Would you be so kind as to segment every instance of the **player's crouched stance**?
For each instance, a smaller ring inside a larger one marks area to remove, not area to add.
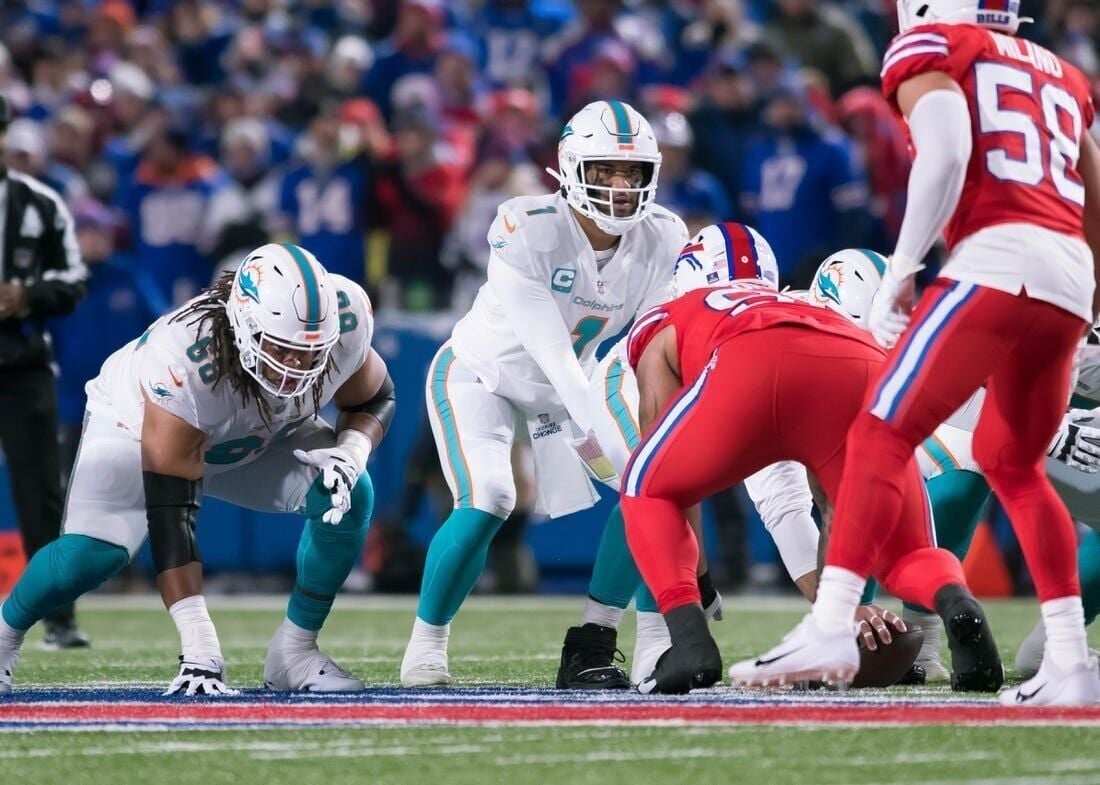
[[[819,507],[836,498],[843,466],[848,428],[885,358],[870,336],[843,316],[776,291],[749,255],[727,247],[703,248],[694,258],[680,257],[675,273],[677,299],[640,317],[628,338],[628,357],[637,374],[643,439],[626,468],[622,494],[627,537],[639,569],[667,622],[672,645],[660,658],[651,677],[638,685],[642,692],[681,692],[715,683],[721,678],[721,658],[705,622],[696,579],[698,545],[683,512],[706,497],[782,460],[802,463],[821,491]],[[936,548],[919,471],[912,457],[900,473],[902,504],[893,545],[880,558],[884,583],[900,597],[932,606],[945,595],[981,612],[966,588],[960,564],[951,553]],[[851,681],[859,666],[854,605],[846,624],[823,644],[812,669],[802,666],[798,648],[777,649],[750,665],[758,669],[782,660],[791,681]],[[986,626],[981,640],[959,640],[959,652],[1000,673],[1000,662]],[[739,665],[730,671],[734,681],[744,680]]]
[[[268,647],[264,668],[264,685],[275,690],[352,691],[364,686],[317,648],[317,634],[363,545],[374,501],[366,461],[392,419],[395,404],[392,384],[383,361],[371,348],[372,316],[365,293],[353,282],[327,273],[313,256],[297,246],[268,244],[249,254],[240,267],[109,357],[97,378],[88,384],[88,410],[60,538],[36,554],[0,610],[0,694],[11,691],[13,671],[26,630],[54,608],[90,591],[123,569],[148,535],[161,595],[180,633],[182,652],[180,669],[167,694],[230,695],[219,640],[202,595],[202,569],[194,527],[204,493],[261,512],[298,512],[307,518],[297,553],[297,575],[285,619]],[[316,413],[331,400],[342,411],[335,432]]]

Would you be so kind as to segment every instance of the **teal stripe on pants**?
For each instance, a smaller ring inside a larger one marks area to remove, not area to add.
[[[472,484],[467,463],[459,440],[459,436],[454,420],[453,410],[446,391],[446,381],[456,359],[453,351],[449,346],[439,356],[432,370],[431,384],[432,404],[438,416],[443,428],[448,461],[455,476],[458,493],[456,504],[459,508],[473,507]]]

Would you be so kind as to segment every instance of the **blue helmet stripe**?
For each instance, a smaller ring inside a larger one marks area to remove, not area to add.
[[[314,330],[318,329],[321,318],[321,307],[318,281],[312,267],[300,248],[294,244],[284,243],[283,246],[288,252],[296,264],[302,277],[307,297],[307,307],[306,320],[308,329]]]

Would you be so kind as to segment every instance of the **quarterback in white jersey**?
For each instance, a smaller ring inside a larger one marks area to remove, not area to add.
[[[279,690],[359,691],[364,685],[319,650],[316,639],[336,594],[361,551],[373,504],[373,491],[364,466],[393,416],[394,392],[385,364],[370,345],[373,322],[367,295],[352,281],[328,273],[310,253],[294,245],[262,245],[200,296],[154,322],[143,334],[110,356],[89,386],[87,415],[64,514],[63,534],[42,559],[33,560],[0,610],[0,675],[0,692],[11,690],[11,674],[26,628],[60,601],[93,589],[125,566],[148,536],[161,595],[181,635],[181,669],[167,692],[214,695],[229,693],[219,640],[202,596],[202,567],[193,527],[203,493],[250,509],[303,514],[307,519],[297,558],[298,570],[286,617],[268,648],[264,670],[265,686]],[[319,417],[319,409],[331,401],[342,411],[335,431]]]
[[[598,345],[626,327],[636,314],[665,299],[673,265],[687,235],[683,221],[654,203],[661,157],[648,122],[630,106],[614,100],[588,104],[565,125],[559,145],[558,192],[544,196],[516,198],[502,204],[488,234],[488,280],[429,368],[426,392],[430,420],[443,467],[455,500],[455,510],[434,537],[428,553],[416,622],[401,668],[401,680],[406,686],[448,684],[447,645],[450,622],[481,573],[488,544],[516,503],[509,451],[517,436],[531,441],[537,485],[536,509],[555,518],[591,506],[599,498],[591,479],[618,483],[605,449],[592,433],[592,417],[586,395]],[[628,686],[624,673],[607,671],[622,687]],[[588,637],[614,636],[614,631],[587,631]]]

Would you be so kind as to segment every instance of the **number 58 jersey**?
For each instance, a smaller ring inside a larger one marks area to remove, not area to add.
[[[930,24],[912,28],[894,39],[884,57],[881,75],[884,95],[897,108],[897,91],[904,82],[924,73],[943,72],[956,81],[966,96],[971,118],[973,146],[961,197],[945,233],[949,250],[977,231],[997,224],[1026,223],[1081,238],[1084,186],[1077,170],[1081,136],[1092,124],[1095,113],[1085,75],[1053,53],[1032,42],[969,24]]]

